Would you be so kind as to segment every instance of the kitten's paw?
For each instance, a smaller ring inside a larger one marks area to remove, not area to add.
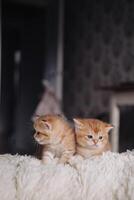
[[[67,162],[63,160],[60,159],[58,163],[61,164],[65,165]]]
[[[42,162],[43,164],[47,164],[51,163],[54,158],[54,155],[50,152],[49,151],[45,152],[45,154],[43,155]]]
[[[67,158],[62,157],[62,158],[59,159],[59,164],[63,164],[64,165],[69,163],[67,162],[69,162]]]
[[[50,163],[50,161],[46,159],[43,159],[42,161],[43,165],[44,163],[45,165]]]
[[[82,156],[78,155],[75,155],[71,157],[69,161],[69,164],[74,167],[78,164],[82,162],[84,160]]]

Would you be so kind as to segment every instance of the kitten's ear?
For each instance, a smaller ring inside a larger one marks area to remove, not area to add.
[[[106,130],[109,134],[110,130],[111,130],[115,127],[114,126],[110,124],[106,124]]]
[[[75,125],[75,129],[78,130],[78,129],[82,129],[84,125],[83,124],[80,120],[81,119],[78,119],[74,118],[73,120]]]
[[[32,121],[35,122],[40,116],[35,114],[32,118]]]
[[[43,125],[43,126],[45,129],[52,130],[52,126],[50,122],[47,121],[42,119],[41,121]]]

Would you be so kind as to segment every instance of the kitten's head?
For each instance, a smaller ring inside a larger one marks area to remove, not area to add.
[[[109,131],[113,128],[113,126],[109,124],[96,119],[74,119],[75,127],[76,138],[77,144],[83,147],[91,149],[103,148],[108,142],[108,135]]]
[[[43,115],[45,116],[41,116],[37,117],[34,123],[34,128],[36,132],[35,131],[34,137],[37,142],[42,145],[47,144],[58,143],[61,137],[60,128],[63,122],[63,118],[61,116],[57,115]]]

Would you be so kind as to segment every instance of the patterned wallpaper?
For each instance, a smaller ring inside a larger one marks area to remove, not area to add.
[[[65,9],[65,47],[64,70],[64,110],[67,116],[72,117],[76,115],[84,117],[92,117],[109,111],[109,103],[110,93],[101,90],[97,90],[96,87],[101,86],[116,85],[122,82],[130,82],[134,81],[134,0],[102,0],[99,1],[95,0],[77,0],[79,1],[66,0]]]

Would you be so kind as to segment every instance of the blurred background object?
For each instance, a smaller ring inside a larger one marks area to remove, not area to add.
[[[61,103],[57,96],[57,95],[54,88],[47,80],[44,80],[43,83],[45,90],[39,103],[36,108],[35,113],[34,112],[32,119],[33,117],[33,121],[34,121],[34,117],[43,115],[51,113],[52,114],[64,115],[63,114],[61,107]]]
[[[2,40],[2,59],[1,94],[0,117],[0,153],[11,152],[9,153],[34,154],[35,148],[32,136],[32,117],[39,107],[39,106],[46,94],[42,84],[43,80],[47,80],[53,88],[54,94],[58,102],[59,110],[65,114],[70,119],[75,116],[86,117],[95,117],[106,121],[110,121],[110,102],[112,91],[106,90],[102,90],[102,87],[107,86],[118,87],[121,83],[133,84],[134,82],[134,20],[134,2],[127,0],[118,1],[114,0],[109,1],[105,0],[96,1],[92,0],[78,0],[76,1],[68,0],[3,0],[2,5]],[[132,149],[134,145],[133,106],[126,105],[121,108],[120,116],[119,151],[121,152],[127,149]]]

